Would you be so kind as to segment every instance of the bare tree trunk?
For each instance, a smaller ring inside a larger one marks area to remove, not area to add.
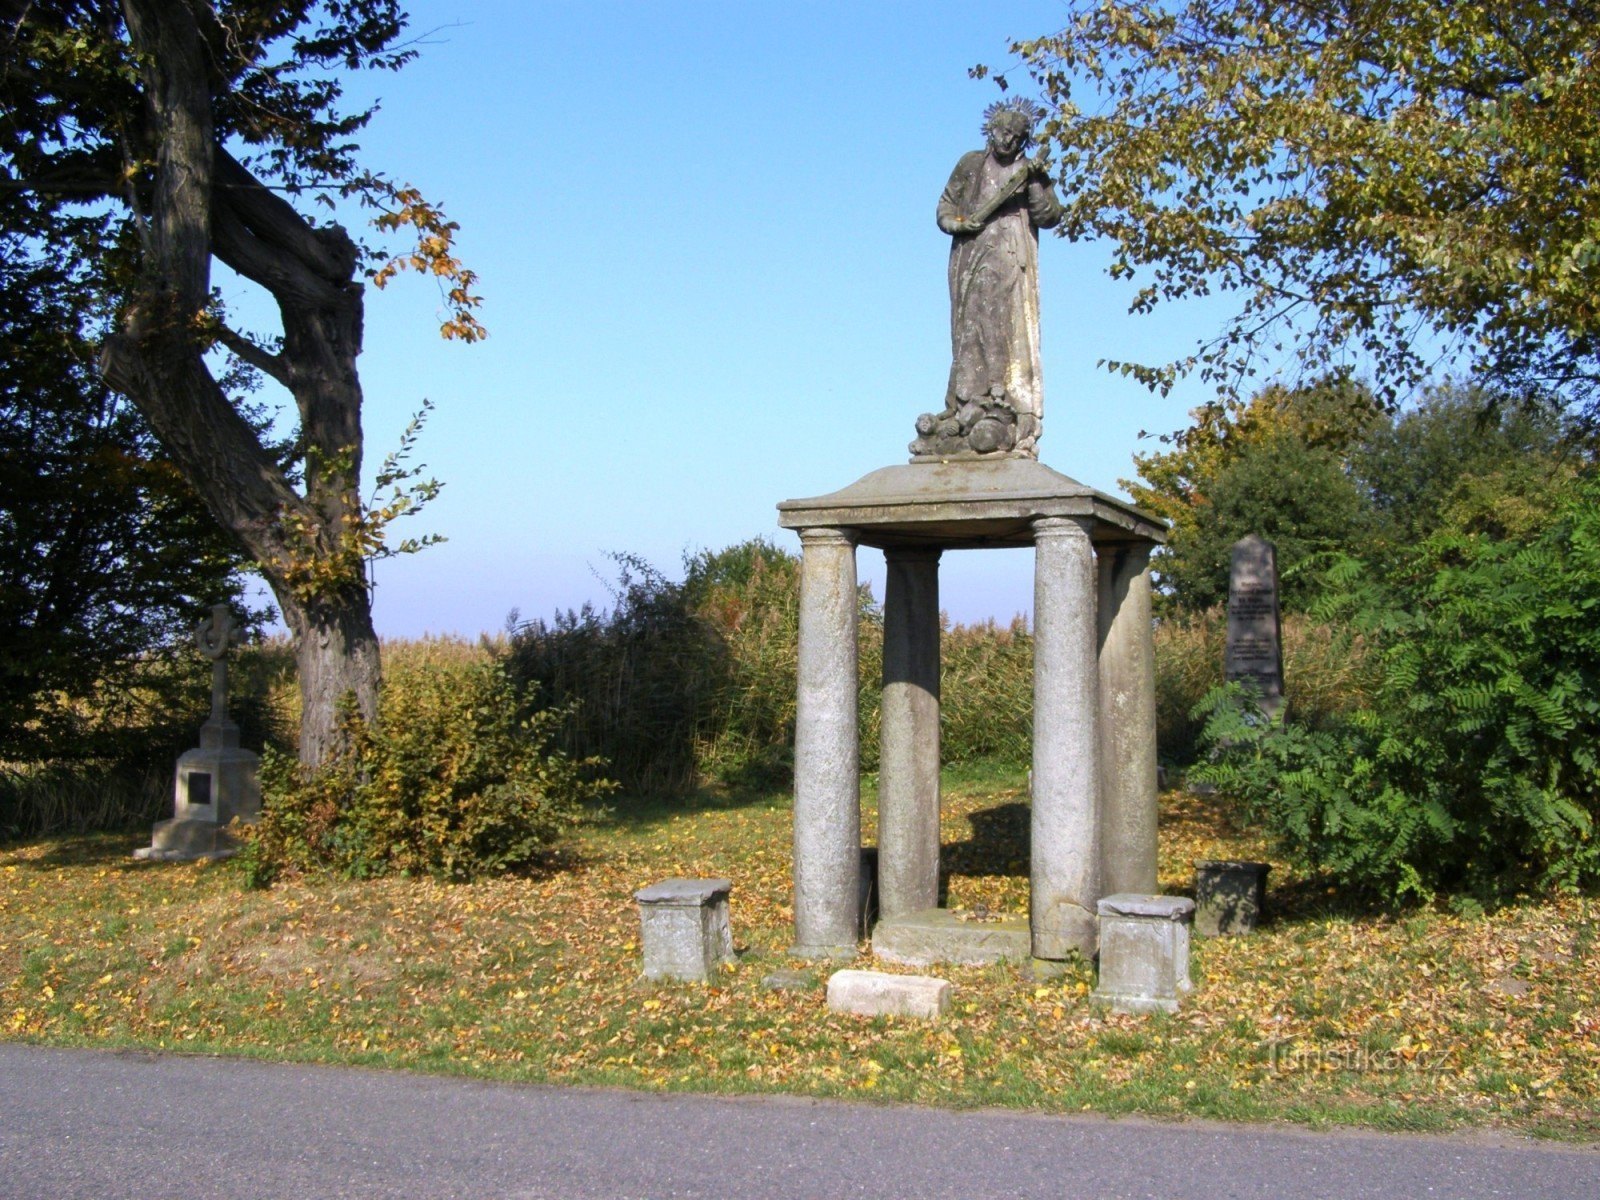
[[[230,156],[214,137],[209,95],[207,33],[189,0],[122,0],[127,23],[145,77],[147,140],[158,149],[156,175],[149,193],[141,279],[101,357],[106,380],[137,403],[170,456],[214,515],[246,547],[274,591],[295,640],[302,696],[301,761],[314,766],[338,743],[338,702],[351,693],[363,717],[376,719],[380,664],[361,547],[352,530],[361,520],[362,394],[355,365],[363,337],[363,288],[355,280],[357,248],[338,226],[314,227]],[[306,492],[301,496],[211,374],[204,355],[217,341],[291,391],[298,406]],[[283,347],[271,352],[207,318],[212,254],[274,295],[283,321]]]
[[[284,604],[284,617],[293,634],[302,706],[299,755],[302,762],[312,764],[324,761],[340,744],[339,707],[346,697],[353,698],[361,715],[369,721],[375,719],[380,670],[379,646],[366,605],[316,605],[297,609]]]

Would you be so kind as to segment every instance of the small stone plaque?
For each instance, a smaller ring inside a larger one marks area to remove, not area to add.
[[[191,772],[187,779],[187,803],[191,805],[210,805],[212,801],[212,776],[206,772]]]
[[[1257,688],[1261,705],[1267,712],[1277,712],[1282,706],[1284,697],[1278,577],[1274,544],[1258,535],[1249,535],[1232,546],[1225,661],[1225,680],[1251,683]]]

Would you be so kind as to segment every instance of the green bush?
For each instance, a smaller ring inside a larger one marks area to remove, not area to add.
[[[1600,884],[1600,656],[1600,482],[1590,476],[1544,517],[1544,527],[1527,543],[1492,537],[1473,529],[1439,531],[1383,572],[1350,558],[1330,572],[1325,615],[1344,622],[1366,642],[1376,681],[1369,702],[1322,731],[1265,720],[1233,691],[1215,693],[1207,702],[1206,739],[1219,758],[1202,773],[1235,797],[1298,858],[1329,869],[1350,884],[1391,895],[1454,892],[1490,898],[1527,886]]]
[[[1155,630],[1157,741],[1161,761],[1179,767],[1196,761],[1205,719],[1200,705],[1222,682],[1226,635],[1226,611],[1216,608],[1196,614],[1160,620]],[[1286,695],[1293,721],[1302,728],[1321,729],[1336,725],[1367,702],[1374,683],[1363,640],[1336,624],[1292,613],[1284,615],[1281,631]]]
[[[1033,639],[1022,617],[1003,627],[992,621],[971,625],[946,626],[941,637],[941,758],[951,764],[990,759],[1021,765],[1031,760],[1033,680]]]
[[[599,760],[574,758],[551,748],[556,729],[567,714],[557,708],[523,716],[504,670],[490,659],[414,652],[387,673],[381,694],[379,722],[370,727],[351,711],[344,716],[345,748],[320,769],[306,770],[286,754],[269,750],[263,759],[263,814],[250,835],[246,866],[253,881],[264,884],[285,871],[327,869],[358,877],[404,872],[458,881],[523,868],[535,862],[614,785],[594,777]]]
[[[601,611],[586,603],[581,610],[558,613],[552,621],[533,620],[514,631],[506,663],[519,692],[535,691],[565,713],[556,732],[562,749],[571,755],[604,757],[615,777],[630,790],[647,793],[678,792],[692,784],[697,773],[696,747],[726,685],[728,650],[718,629],[691,606],[686,589],[634,555],[613,555],[619,570],[612,609]]]
[[[567,713],[559,732],[560,746],[571,754],[604,756],[613,775],[632,793],[679,794],[704,781],[741,783],[781,781],[791,769],[796,691],[799,559],[759,537],[718,552],[702,552],[685,559],[685,579],[678,583],[633,555],[613,555],[620,570],[610,610],[589,607],[521,625],[512,637],[506,664],[519,688],[534,687]],[[877,690],[881,667],[881,621],[868,589],[862,588],[859,650],[863,768],[875,766],[877,738]]]

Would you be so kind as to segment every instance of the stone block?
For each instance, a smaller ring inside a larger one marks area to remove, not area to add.
[[[899,975],[853,969],[838,971],[829,978],[827,990],[828,1008],[833,1011],[868,1016],[892,1015],[936,1019],[949,1009],[952,987],[948,981],[932,977]]]
[[[922,966],[943,962],[971,965],[985,965],[1006,959],[1027,960],[1032,952],[1028,919],[1022,916],[1003,916],[986,920],[962,920],[960,914],[936,908],[885,919],[879,922],[872,935],[872,950],[877,957],[898,964]]]
[[[227,828],[209,820],[184,818],[174,818],[154,824],[151,845],[134,850],[134,858],[149,861],[185,861],[222,858],[236,854],[240,848],[239,842],[231,836]]]
[[[1236,936],[1252,933],[1265,912],[1265,888],[1269,865],[1265,863],[1228,860],[1204,860],[1195,862],[1195,931],[1203,936]]]
[[[639,907],[645,975],[646,979],[703,982],[712,978],[720,963],[734,959],[728,903],[731,881],[724,879],[696,879],[672,878],[652,885],[634,894]]]
[[[1121,894],[1099,900],[1100,936],[1099,979],[1093,998],[1121,1012],[1176,1012],[1181,996],[1193,988],[1189,970],[1190,928],[1195,903],[1185,897]]]

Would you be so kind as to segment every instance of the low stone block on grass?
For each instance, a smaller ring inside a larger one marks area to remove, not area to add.
[[[734,959],[728,901],[732,883],[726,879],[698,879],[672,878],[656,883],[635,893],[640,915],[645,977],[652,980],[704,982],[712,978],[721,963]]]
[[[1193,988],[1189,970],[1190,928],[1195,903],[1186,897],[1133,894],[1119,894],[1099,900],[1100,937],[1099,980],[1092,997],[1118,1011],[1133,1013],[1176,1012],[1182,995]]]
[[[942,962],[970,965],[986,965],[1008,959],[1026,962],[1032,953],[1028,918],[1022,915],[1005,915],[983,919],[962,919],[963,915],[944,909],[928,909],[881,920],[873,931],[871,944],[874,955],[889,962],[920,967]]]
[[[1267,863],[1235,860],[1201,860],[1195,862],[1195,931],[1202,936],[1243,936],[1254,932],[1265,911],[1266,878],[1270,868]]]
[[[951,1002],[952,986],[948,981],[934,977],[899,975],[870,971],[848,969],[835,972],[828,981],[827,996],[828,1008],[833,1011],[868,1016],[894,1015],[936,1020],[947,1011]]]

